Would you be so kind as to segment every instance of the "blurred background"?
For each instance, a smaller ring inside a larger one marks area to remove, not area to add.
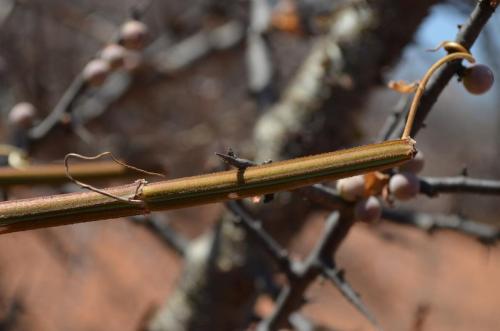
[[[0,0],[0,138],[4,144],[19,144],[16,126],[9,114],[16,104],[29,101],[35,111],[30,125],[37,126],[59,105],[68,88],[74,99],[66,108],[69,117],[61,116],[50,132],[24,146],[33,164],[60,164],[67,153],[74,152],[89,156],[108,150],[131,164],[163,171],[170,178],[199,174],[221,168],[221,162],[213,152],[224,152],[230,147],[250,160],[259,148],[253,138],[255,124],[268,106],[280,98],[318,40],[332,33],[340,11],[354,3],[390,10],[394,1],[366,1],[270,0],[272,18],[264,39],[271,54],[272,87],[256,91],[251,83],[248,56],[252,1],[170,0],[159,1],[27,0]],[[178,288],[188,269],[183,258],[154,229],[137,220],[119,219],[0,235],[0,331],[15,330],[152,330],[149,322]],[[430,234],[414,228],[383,222],[376,225],[356,224],[337,253],[337,262],[385,330],[499,330],[500,250],[459,233],[444,231]],[[293,136],[287,150],[293,156],[375,142],[382,126],[402,97],[385,86],[391,80],[417,81],[444,52],[427,52],[445,40],[454,40],[458,25],[465,22],[476,2],[455,0],[451,1],[427,1],[419,6],[408,0],[394,6],[393,22],[381,22],[393,30],[409,30],[404,42],[385,36],[383,47],[395,48],[390,60],[376,68],[378,79],[346,88],[350,103],[343,106],[349,110],[333,124],[311,126],[299,137]],[[497,81],[488,94],[471,96],[455,78],[442,94],[418,136],[418,147],[425,155],[424,176],[452,176],[461,174],[465,166],[471,177],[494,179],[500,177],[500,85]],[[300,312],[318,326],[314,330],[374,330],[373,326],[351,307],[331,285],[319,280],[307,291],[307,303]],[[397,202],[395,208],[456,215],[498,227],[498,197],[469,194],[450,194],[431,198],[421,196],[408,202]],[[145,43],[122,54],[124,63],[101,83],[74,90],[86,76],[84,69],[91,59],[99,58],[104,46],[122,38],[124,23],[134,18],[145,24],[147,31],[134,40]],[[161,213],[158,218],[180,237],[193,241],[213,231],[225,207],[220,204]],[[307,210],[295,229],[293,216],[283,228],[294,233],[281,241],[293,257],[305,257],[319,236],[326,213],[303,203]],[[493,16],[470,51],[500,77],[500,16]],[[8,199],[18,199],[79,190],[75,185],[19,187],[8,187]],[[224,328],[180,326],[170,330],[247,330],[253,323],[241,320],[241,326]],[[266,316],[273,304],[258,293],[259,300],[249,309]],[[361,64],[378,45],[367,43],[360,58],[345,60]],[[413,6],[419,7],[415,21],[397,20]],[[324,140],[315,141],[316,128],[332,128]],[[329,102],[323,105],[330,121],[336,104]],[[128,182],[124,179],[97,182],[100,187]],[[213,306],[223,305],[224,297],[207,297]]]

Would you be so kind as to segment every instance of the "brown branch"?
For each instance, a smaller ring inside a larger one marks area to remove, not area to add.
[[[22,231],[27,223],[32,228],[68,224],[143,214],[157,210],[166,210],[269,194],[279,191],[290,190],[327,180],[336,179],[376,170],[380,170],[393,167],[412,158],[415,152],[412,140],[397,140],[328,153],[315,155],[240,169],[158,182],[145,185],[137,193],[137,184],[132,192],[129,186],[105,189],[106,195],[97,192],[68,194],[41,198],[6,202],[0,203],[0,226],[6,226],[2,232]],[[134,206],[122,200],[134,198]],[[117,195],[120,199],[111,198]]]

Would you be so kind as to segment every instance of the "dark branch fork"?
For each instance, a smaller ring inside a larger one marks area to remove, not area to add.
[[[251,237],[258,242],[277,264],[288,279],[289,284],[282,289],[277,299],[276,307],[271,315],[261,321],[257,330],[262,331],[275,330],[281,327],[289,326],[289,317],[305,303],[304,294],[306,290],[318,276],[322,276],[331,281],[332,283],[351,304],[379,329],[378,325],[372,315],[362,302],[358,295],[344,279],[342,271],[336,269],[332,256],[335,252],[352,224],[351,217],[343,219],[338,212],[333,212],[326,221],[325,228],[316,246],[304,262],[292,261],[289,257],[288,252],[277,243],[262,227],[261,223],[250,216],[240,202],[232,201],[225,204],[237,217],[240,223]]]

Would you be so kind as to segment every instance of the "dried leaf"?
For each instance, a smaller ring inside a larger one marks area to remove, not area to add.
[[[405,81],[401,80],[397,80],[399,81],[391,81],[388,83],[388,87],[393,90],[397,91],[397,92],[406,94],[415,92],[418,86],[418,82],[409,83]]]

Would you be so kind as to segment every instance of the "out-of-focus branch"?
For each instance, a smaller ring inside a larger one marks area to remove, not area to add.
[[[269,42],[267,35],[270,27],[271,17],[271,7],[268,0],[252,0],[250,4],[250,23],[247,29],[246,50],[246,59],[249,90],[253,93],[257,104],[257,108],[261,110],[265,109],[275,102],[276,97],[273,88],[274,69]]]
[[[14,10],[16,5],[16,1],[12,0],[0,0],[0,28],[3,24],[5,20],[6,21],[10,16]]]
[[[66,175],[65,165],[60,164],[46,164],[42,165],[33,165],[20,168],[4,167],[0,167],[0,187],[19,185],[54,184],[66,183],[70,181]],[[136,173],[121,165],[113,162],[93,162],[95,163],[76,164],[71,167],[71,173],[74,178],[82,181],[119,178],[136,176]]]
[[[71,113],[72,107],[79,96],[83,94],[87,89],[87,85],[81,75],[77,75],[50,114],[40,123],[29,131],[29,137],[33,140],[38,140],[46,136],[56,125],[60,123],[64,115]]]
[[[138,224],[145,226],[149,229],[163,241],[167,246],[175,251],[178,255],[183,256],[186,254],[189,244],[189,240],[174,230],[170,225],[164,214],[155,213],[145,216],[133,216],[129,218]]]
[[[465,176],[459,176],[455,177],[441,177],[443,178],[424,177],[420,178],[420,192],[431,197],[435,196],[441,193],[468,193],[488,195],[500,195],[500,181],[470,178]]]
[[[86,93],[89,88],[89,85],[86,81],[79,72],[63,94],[59,101],[48,116],[40,123],[29,131],[29,138],[35,141],[43,138],[59,124],[64,119],[65,115],[70,115],[74,110],[76,101]],[[137,20],[149,7],[152,0],[147,0],[139,6],[134,7],[133,13]],[[57,8],[60,10],[71,13],[72,18],[77,17],[81,14],[77,8],[68,5],[62,8],[64,9]],[[124,85],[118,88],[118,93],[112,93],[115,95],[110,99],[116,99],[116,94],[120,95],[127,90],[129,83],[127,80]],[[120,36],[116,35],[112,38],[105,40],[105,42],[109,42],[113,40],[118,41],[119,37]],[[86,133],[82,127],[75,127],[75,133],[81,132]],[[103,32],[112,28],[108,27],[106,28],[100,25],[104,24],[101,21],[97,28],[103,28]],[[75,126],[81,125],[81,123],[71,123]],[[110,34],[109,30],[106,34]]]
[[[233,212],[252,238],[258,242],[269,254],[287,277],[289,284],[283,288],[277,299],[276,306],[272,314],[259,323],[257,330],[262,331],[274,330],[289,326],[289,319],[292,314],[299,309],[304,302],[304,292],[318,276],[323,275],[333,283],[347,300],[357,308],[366,318],[376,325],[375,320],[356,294],[342,276],[335,268],[332,258],[341,242],[345,237],[352,223],[352,217],[342,219],[336,211],[326,221],[325,228],[319,241],[304,263],[289,260],[287,251],[283,248],[264,230],[259,222],[251,217],[237,201],[227,203],[228,208]]]
[[[235,46],[244,38],[244,27],[240,22],[233,20],[210,30],[204,30],[176,44],[164,51],[156,53],[151,60],[158,73],[168,75],[172,74],[187,67],[213,51],[221,51]]]
[[[417,109],[415,120],[410,135],[414,138],[422,127],[427,116],[441,93],[449,82],[462,66],[460,61],[455,61],[449,63],[443,67],[428,86],[420,101],[420,105]],[[498,5],[499,2],[487,0],[478,0],[476,5],[467,22],[461,25],[458,33],[455,39],[456,42],[464,46],[465,48],[470,49],[488,21]],[[397,137],[401,135],[404,127],[404,118],[401,119],[398,125],[398,130],[395,130],[391,137]]]
[[[259,244],[273,259],[276,264],[280,267],[281,271],[290,276],[293,274],[292,266],[287,250],[280,246],[263,228],[261,222],[252,218],[237,201],[226,202],[226,207],[237,216],[237,221],[244,227],[247,232],[253,239],[257,240]]]
[[[405,115],[405,111],[408,107],[410,103],[411,99],[408,95],[403,95],[396,104],[390,115],[387,118],[381,129],[377,139],[377,141],[384,141],[390,139],[394,132],[397,128],[400,122]]]
[[[443,229],[454,230],[477,238],[486,243],[490,243],[500,239],[500,230],[489,225],[462,218],[458,216],[448,215],[432,214],[409,211],[384,208],[382,212],[382,218],[394,222],[401,224],[412,225],[427,231]],[[341,198],[336,190],[320,184],[298,190],[297,192],[304,195],[312,202],[325,209],[339,209],[343,211],[352,209],[352,204]]]
[[[430,214],[426,213],[402,210],[383,209],[382,218],[395,223],[414,226],[428,232],[436,230],[452,230],[471,236],[478,238],[481,242],[490,244],[500,240],[500,229],[492,226],[465,219],[459,216],[453,215]]]

